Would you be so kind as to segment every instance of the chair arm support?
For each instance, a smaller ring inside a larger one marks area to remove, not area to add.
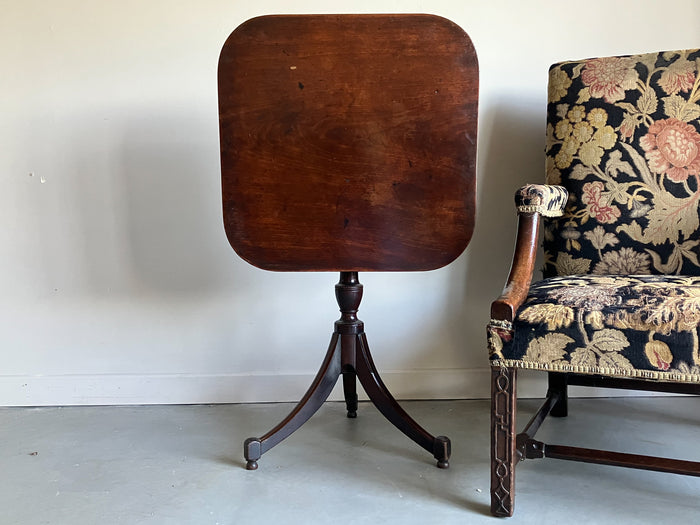
[[[518,212],[518,225],[514,256],[507,281],[500,297],[493,302],[491,308],[491,318],[513,322],[517,310],[527,297],[533,274],[538,243],[538,231],[540,216],[554,217],[562,215],[568,196],[566,189],[560,186],[531,184],[522,187],[515,193],[515,201]]]
[[[513,322],[518,307],[525,301],[530,285],[534,269],[537,245],[539,221],[540,217],[538,213],[519,213],[517,235],[513,259],[508,279],[500,297],[491,304],[491,318]]]

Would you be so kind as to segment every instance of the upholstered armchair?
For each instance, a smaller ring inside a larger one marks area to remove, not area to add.
[[[549,77],[546,144],[546,185],[528,185],[516,193],[518,230],[513,264],[502,295],[493,303],[487,332],[492,371],[492,514],[505,517],[513,513],[515,466],[522,459],[549,457],[700,476],[700,463],[548,444],[536,441],[533,436],[547,415],[567,416],[567,385],[596,386],[699,394],[700,390],[700,356],[698,327],[700,323],[700,104],[700,49],[568,61],[551,66]],[[544,371],[550,376],[546,402],[519,435],[515,433],[516,371],[521,368]],[[540,228],[543,236],[544,262],[543,279],[531,284]]]

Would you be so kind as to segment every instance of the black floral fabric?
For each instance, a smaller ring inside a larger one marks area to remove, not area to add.
[[[700,360],[697,328],[700,321],[700,277],[647,275],[621,276],[580,275],[548,278],[533,284],[528,297],[512,324],[493,321],[489,328],[489,344],[492,358],[502,364],[527,368],[690,382],[700,382]]]
[[[544,224],[545,276],[580,274],[667,274],[700,275],[700,219],[698,213],[700,198],[700,49],[592,59],[555,64],[550,70],[546,158],[547,183],[565,186],[570,196],[564,215],[558,219],[545,219]]]

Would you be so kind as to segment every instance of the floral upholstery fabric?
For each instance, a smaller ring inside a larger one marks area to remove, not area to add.
[[[700,219],[698,213],[700,196],[700,49],[592,59],[555,64],[550,70],[546,158],[547,183],[565,186],[571,196],[562,218],[544,220],[545,276],[580,274],[659,274],[700,275]]]
[[[546,184],[564,187],[569,195],[563,215],[543,217],[544,279],[531,285],[528,297],[515,314],[514,321],[493,319],[487,328],[492,366],[509,366],[556,371],[683,382],[700,383],[700,356],[698,348],[700,316],[700,49],[581,60],[556,64],[550,70],[546,154]],[[516,196],[516,203],[526,203],[527,191]]]
[[[519,189],[515,195],[515,201],[516,207],[519,213],[530,213],[535,212],[548,217],[556,217],[561,216],[568,198],[568,192],[562,186],[529,184]]]
[[[495,320],[488,326],[489,346],[493,366],[512,366],[545,370],[700,383],[700,360],[698,340],[698,326],[700,322],[700,277],[647,275],[629,276],[603,276],[588,275],[547,278],[532,285],[528,298],[519,310],[513,323]]]

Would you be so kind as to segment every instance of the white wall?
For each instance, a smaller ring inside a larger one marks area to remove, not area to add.
[[[259,14],[294,12],[431,12],[454,20],[471,35],[479,55],[481,74],[479,158],[479,211],[476,233],[465,255],[448,268],[424,274],[364,274],[365,296],[361,311],[376,360],[388,384],[398,398],[485,397],[489,388],[484,330],[491,300],[499,293],[509,266],[514,235],[513,190],[524,181],[541,181],[547,65],[557,60],[700,46],[700,3],[695,0],[590,0],[586,2],[477,0],[392,1],[386,0],[298,1],[148,0],[0,0],[0,292],[0,405],[221,402],[297,399],[309,384],[324,354],[338,312],[333,293],[336,274],[279,274],[260,271],[239,260],[227,244],[220,215],[216,74],[218,53],[227,35],[242,21]],[[525,393],[541,394],[535,387],[525,374]]]

